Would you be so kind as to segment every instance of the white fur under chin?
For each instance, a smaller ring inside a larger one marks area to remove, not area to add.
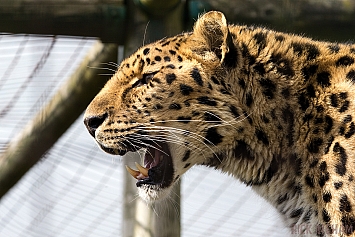
[[[171,186],[167,188],[161,189],[162,188],[157,189],[153,189],[148,185],[142,185],[142,186],[138,188],[138,193],[139,195],[145,202],[150,203],[160,200],[161,200],[169,196],[172,187]]]

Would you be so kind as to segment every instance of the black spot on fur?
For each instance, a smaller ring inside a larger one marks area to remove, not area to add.
[[[172,64],[170,64],[166,66],[166,68],[175,69],[175,66]]]
[[[255,40],[257,45],[259,46],[258,51],[260,54],[260,51],[266,47],[266,34],[262,32],[260,32],[256,33],[253,37]]]
[[[176,75],[173,73],[169,73],[167,74],[166,75],[166,81],[169,85],[170,84],[175,80],[176,80]]]
[[[179,122],[186,123],[186,124],[190,122],[191,121],[191,117],[187,116],[181,116],[177,117],[177,119]]]
[[[182,95],[189,95],[192,91],[193,93],[193,88],[191,86],[184,84],[180,84],[180,91]]]
[[[217,145],[222,142],[223,136],[219,134],[216,127],[211,127],[207,129],[206,135],[205,137],[207,141],[208,139],[208,143],[210,142],[215,145]]]
[[[323,201],[326,203],[330,202],[332,198],[332,196],[330,192],[327,192],[323,194]]]
[[[330,101],[332,106],[334,107],[338,107],[339,106],[338,99],[337,95],[336,94],[332,94],[331,96],[330,94]]]
[[[289,199],[287,193],[283,195],[280,195],[277,200],[277,204],[279,205],[283,203],[284,202]]]
[[[280,42],[284,41],[285,37],[282,35],[275,35],[275,39]]]
[[[332,44],[328,46],[328,48],[331,52],[332,53],[338,53],[340,49],[340,48],[338,44]]]
[[[306,184],[310,187],[313,188],[315,187],[314,184],[314,178],[308,175],[305,177]]]
[[[262,78],[259,82],[261,86],[263,89],[262,93],[264,94],[266,98],[271,99],[275,98],[274,97],[274,93],[276,90],[276,84],[269,79]]]
[[[249,91],[246,95],[246,104],[249,108],[252,104],[253,102],[253,97],[251,93]]]
[[[181,55],[177,56],[178,61],[181,62],[183,61],[182,57],[180,56]]]
[[[210,122],[215,122],[220,123],[221,121],[221,120],[218,116],[211,112],[210,111],[206,111],[204,114],[204,120]]]
[[[345,124],[351,122],[352,120],[352,116],[350,115],[346,115],[343,120],[343,124],[344,122]]]
[[[299,208],[294,210],[290,213],[290,218],[298,218],[303,214],[304,210],[303,208]]]
[[[316,97],[315,89],[313,85],[308,85],[306,89],[307,91],[307,93],[309,97],[314,97],[312,98]]]
[[[353,134],[354,136],[355,130],[355,126],[354,122],[350,122],[352,123],[350,124],[348,132],[344,135],[346,139],[347,137],[347,139],[350,138]]]
[[[161,61],[161,57],[159,56],[155,56],[154,60],[155,58],[155,61]]]
[[[203,81],[199,71],[197,68],[194,68],[190,73],[191,76],[199,86],[203,86]]]
[[[180,110],[182,108],[180,104],[176,103],[173,103],[169,105],[169,109],[176,110]]]
[[[259,74],[262,76],[264,75],[266,71],[265,72],[264,64],[260,63],[256,63],[254,67],[254,70]]]
[[[154,106],[153,104],[153,109],[158,110],[163,108],[164,107],[160,104],[155,104]]]
[[[334,152],[338,159],[338,163],[336,164],[335,169],[336,173],[340,175],[341,176],[345,175],[346,171],[347,155],[345,149],[337,142],[336,142],[333,148],[333,152]]]
[[[339,181],[340,182],[335,182],[334,185],[335,189],[337,190],[341,188],[343,184],[343,182]]]
[[[290,92],[289,88],[286,88],[282,90],[281,93],[284,98],[287,99],[289,98],[291,93]]]
[[[346,235],[351,235],[355,230],[355,219],[354,217],[347,214],[348,215],[343,215],[341,221],[343,226],[343,230]]]
[[[305,54],[307,58],[307,60],[312,60],[316,58],[320,55],[320,51],[319,51],[318,47],[312,44],[306,43],[297,43],[295,42],[290,45],[292,46],[295,53],[299,56]]]
[[[239,84],[241,88],[245,89],[246,85],[245,81],[244,80],[240,78],[238,81],[238,85]]]
[[[255,133],[257,138],[259,138],[257,139],[263,143],[263,144],[268,146],[269,145],[269,141],[267,136],[264,131],[257,129],[256,128],[256,132]]]
[[[277,72],[286,76],[293,77],[294,75],[294,71],[292,68],[292,63],[287,59],[283,58],[282,54],[278,53],[280,54],[273,54],[270,58],[269,62],[270,62],[274,63],[276,68]]]
[[[190,153],[190,150],[187,150],[183,158],[182,159],[183,162],[187,161],[189,159],[191,151]]]
[[[200,96],[202,97],[198,97],[197,100],[199,104],[203,104],[211,106],[216,106],[217,104],[218,103],[214,100],[206,96]]]
[[[143,54],[146,55],[149,53],[150,49],[151,48],[146,48],[143,50]]]
[[[346,78],[352,82],[353,83],[355,83],[355,70],[353,69],[351,70],[347,73]]]
[[[298,102],[300,106],[303,111],[306,111],[310,104],[310,103],[304,92],[300,94],[298,98]]]
[[[290,147],[294,144],[294,140],[293,136],[294,132],[294,114],[292,110],[291,111],[289,106],[283,109],[282,110],[282,117],[283,121],[287,124],[287,134],[288,146]]]
[[[353,58],[349,56],[343,56],[339,58],[336,62],[336,66],[349,66],[353,64],[354,62],[354,58]]]
[[[215,76],[212,76],[211,79],[214,84],[219,85],[220,83]]]
[[[327,223],[331,220],[331,219],[328,212],[324,209],[323,208],[322,213],[323,221]]]
[[[311,153],[319,153],[320,149],[320,145],[321,147],[323,143],[323,139],[321,138],[313,138],[307,146],[308,151]]]
[[[173,50],[169,50],[169,53],[173,55],[177,54],[175,53],[177,52]]]
[[[302,73],[304,77],[304,78],[306,81],[310,79],[313,75],[315,75],[316,72],[318,68],[318,65],[311,65],[307,66],[303,68],[302,69]]]
[[[165,56],[164,59],[165,62],[170,62],[171,60],[169,56]]]
[[[254,160],[254,155],[252,154],[250,146],[243,141],[242,140],[238,140],[237,142],[236,140],[236,145],[234,149],[234,154],[235,158],[240,159]]]
[[[326,147],[324,149],[324,154],[327,154],[329,151],[330,147],[332,144],[334,140],[334,137],[332,136],[327,140],[326,145]]]
[[[230,105],[229,108],[234,117],[238,119],[240,118],[240,115],[237,108],[233,105]]]
[[[186,163],[183,168],[185,169],[186,168],[190,166],[192,164],[190,163]]]
[[[317,81],[323,88],[328,87],[331,85],[330,80],[330,73],[328,72],[321,72],[317,74]]]
[[[339,204],[339,210],[342,212],[346,212],[350,213],[352,209],[352,207],[350,201],[349,203],[348,196],[344,194],[344,195],[341,196]]]
[[[333,119],[328,115],[326,115],[325,118],[325,133],[328,134],[331,130],[333,126]]]

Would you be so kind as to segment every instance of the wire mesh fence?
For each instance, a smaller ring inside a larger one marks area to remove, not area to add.
[[[122,217],[123,185],[123,169],[120,157],[106,154],[100,151],[85,129],[80,117],[52,148],[0,201],[0,236],[120,236],[123,223]],[[4,151],[8,144],[46,103],[65,80],[75,71],[76,67],[95,42],[93,38],[79,38],[1,34],[0,39],[0,153]],[[235,179],[203,167],[196,167],[187,173],[182,181],[181,201],[182,237],[192,237],[213,236],[217,237],[236,236],[285,236],[288,232],[271,206],[262,200],[250,189],[239,183]],[[103,65],[104,68],[109,68],[106,73],[113,73],[111,65]]]

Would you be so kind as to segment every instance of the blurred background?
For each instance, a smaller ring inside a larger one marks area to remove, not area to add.
[[[260,25],[273,29],[312,37],[316,39],[340,42],[352,42],[355,38],[355,0],[212,0],[208,1],[126,0],[0,0],[0,82],[0,236],[12,237],[29,236],[164,236],[153,231],[136,232],[137,225],[144,226],[139,218],[156,220],[148,223],[163,223],[168,230],[170,226],[164,213],[160,215],[159,208],[139,207],[134,180],[126,177],[125,164],[137,159],[137,155],[130,153],[123,158],[106,154],[99,149],[84,127],[81,115],[90,101],[114,72],[119,62],[142,45],[163,37],[191,30],[192,25],[201,13],[211,10],[223,11],[230,23]],[[165,236],[201,237],[254,236],[286,236],[291,233],[283,224],[277,212],[249,188],[232,178],[217,171],[203,167],[194,167],[182,178],[181,185],[174,192],[174,197],[159,204],[161,209],[176,217],[171,225],[180,228]]]

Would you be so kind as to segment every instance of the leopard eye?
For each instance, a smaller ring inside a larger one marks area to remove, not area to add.
[[[133,88],[145,85],[149,83],[154,77],[154,75],[159,71],[155,71],[155,72],[144,73],[142,76],[142,78],[136,81],[132,86],[132,88]]]

